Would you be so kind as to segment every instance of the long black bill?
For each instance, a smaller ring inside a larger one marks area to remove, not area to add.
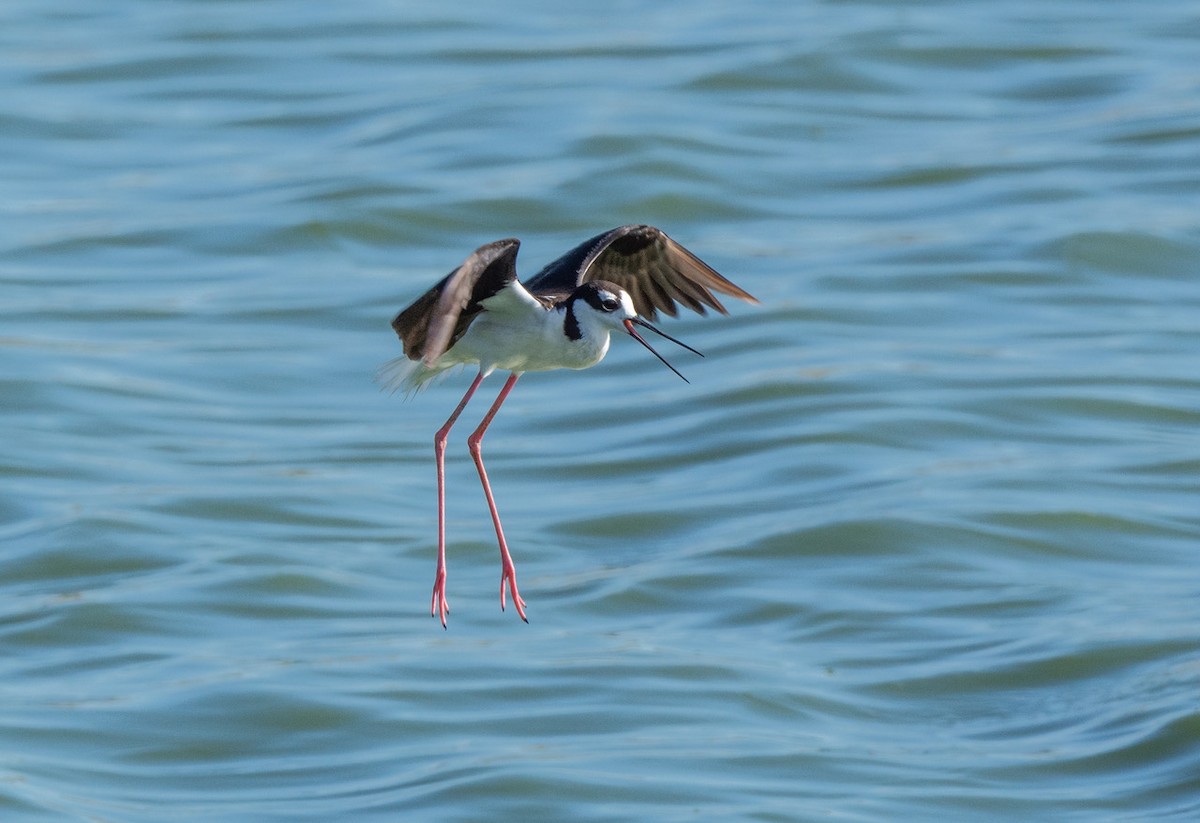
[[[689,351],[699,356],[704,357],[702,353],[686,344],[672,337],[639,317],[631,318],[630,322],[645,328]]]
[[[677,344],[701,356],[701,353],[664,333],[640,318],[630,318],[623,321],[629,334],[646,348],[678,376],[686,382],[690,382],[643,338],[634,328],[635,324],[644,327]]]

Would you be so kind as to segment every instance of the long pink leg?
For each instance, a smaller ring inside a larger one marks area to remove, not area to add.
[[[508,378],[495,401],[476,430],[468,437],[468,446],[478,470],[498,539],[502,564],[502,577],[500,585],[500,598],[502,611],[505,607],[506,595],[505,588],[506,582],[510,588],[515,607],[522,620],[528,622],[524,609],[525,603],[518,593],[515,568],[507,546],[498,512],[482,458],[481,444],[485,432],[520,376],[520,372],[514,372]]]
[[[446,593],[445,524],[445,486],[444,457],[448,435],[452,427],[483,380],[486,374],[481,370],[445,424],[436,432],[434,442],[437,474],[438,526],[438,549],[437,566],[431,604],[431,617],[439,613],[443,627],[446,628],[449,609]]]

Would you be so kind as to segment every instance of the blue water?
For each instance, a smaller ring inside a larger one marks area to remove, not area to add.
[[[1200,817],[1200,368],[1200,16],[1188,2],[838,2],[483,4],[11,0],[0,8],[0,819],[7,821],[319,820],[594,821],[1194,820]],[[450,627],[428,617],[436,544],[432,439],[470,380],[462,374],[407,400],[373,384],[375,369],[400,353],[389,319],[483,242],[516,234],[526,275],[582,239],[627,221],[657,224],[763,302],[662,324],[707,357],[665,348],[689,386],[628,340],[592,370],[525,376],[490,430],[484,448],[531,621],[498,609],[499,553],[464,441],[502,381],[489,379],[453,435],[448,470]]]

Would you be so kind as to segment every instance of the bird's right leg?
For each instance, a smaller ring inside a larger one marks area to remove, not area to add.
[[[511,591],[515,608],[523,621],[528,622],[525,612],[525,602],[520,596],[517,588],[515,567],[505,539],[502,526],[482,457],[482,439],[486,431],[520,376],[522,372],[513,372],[507,380],[497,398],[478,427],[468,439],[468,446],[474,460],[485,494],[497,536],[501,554],[502,568],[502,576],[500,584],[500,600],[502,611],[505,607],[506,593],[505,588],[507,583]]]
[[[437,477],[438,529],[438,549],[437,566],[431,602],[431,616],[439,615],[444,629],[446,628],[449,609],[446,592],[445,525],[445,482],[444,457],[448,435],[452,427],[487,374],[481,369],[451,415],[440,429],[436,432],[434,441]]]

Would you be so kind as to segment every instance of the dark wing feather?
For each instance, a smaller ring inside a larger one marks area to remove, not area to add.
[[[494,295],[516,279],[515,265],[520,242],[515,237],[483,245],[470,255],[465,262],[394,318],[391,325],[403,343],[405,355],[412,360],[421,360],[429,367],[462,337],[474,316],[484,309],[479,302]]]
[[[584,281],[580,274],[584,266],[584,263],[612,232],[605,232],[580,244],[546,266],[534,276],[523,281],[526,289],[536,296],[560,296],[564,299],[572,293]]]
[[[653,321],[659,311],[671,316],[677,315],[677,303],[704,315],[706,306],[724,314],[728,313],[713,292],[753,302],[757,300],[714,270],[659,229],[645,225],[626,225],[592,238],[553,262],[524,285],[536,295],[568,294],[584,282],[599,280],[609,281],[629,292],[639,315]]]

